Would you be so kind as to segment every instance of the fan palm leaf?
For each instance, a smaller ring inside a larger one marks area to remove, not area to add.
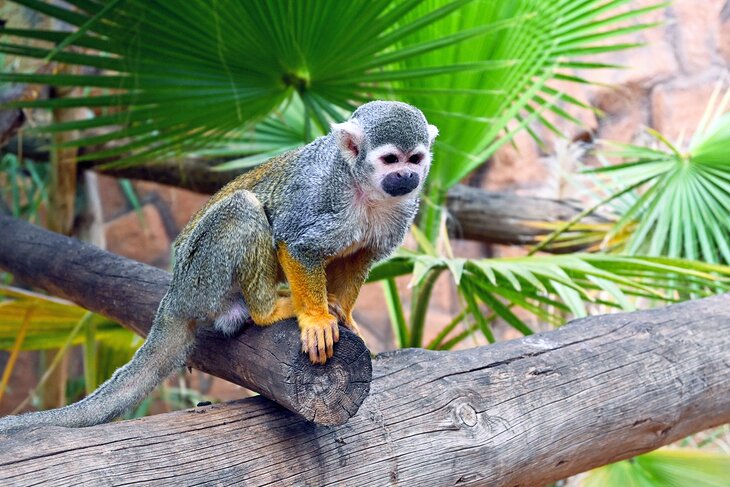
[[[689,485],[700,487],[725,487],[730,476],[730,456],[726,454],[693,449],[670,449],[664,448],[627,460],[608,465],[594,470],[587,474],[579,483],[582,487],[683,487]]]
[[[602,166],[583,171],[588,175],[588,184],[582,183],[599,202],[590,209],[601,208],[612,211],[618,216],[615,223],[604,232],[603,247],[633,255],[664,256],[706,261],[712,263],[730,263],[730,143],[730,113],[723,113],[730,102],[730,91],[719,101],[719,89],[709,103],[705,115],[688,143],[679,140],[673,143],[649,128],[649,133],[655,138],[655,145],[651,147],[623,144],[608,143],[608,148],[599,153]],[[620,164],[610,164],[604,156],[619,157]],[[574,229],[573,222],[569,222],[559,230]]]
[[[490,342],[494,340],[486,321],[499,317],[525,336],[534,332],[524,318],[525,312],[548,324],[561,325],[568,316],[580,317],[588,315],[592,308],[600,312],[612,309],[629,311],[635,309],[636,298],[645,298],[656,301],[677,302],[690,291],[704,297],[730,288],[730,267],[680,259],[592,254],[557,255],[514,258],[468,259],[440,257],[401,250],[396,257],[375,267],[369,277],[369,281],[388,280],[398,276],[412,273],[412,285],[418,286],[432,274],[432,270],[450,272],[460,293],[464,298],[467,311]],[[486,319],[481,305],[489,311]]]
[[[34,0],[16,0],[19,4],[76,27],[75,33],[6,27],[0,52],[82,66],[80,74],[2,73],[0,80],[93,88],[91,96],[18,102],[19,106],[53,108],[84,106],[95,108],[95,118],[52,125],[46,130],[96,129],[96,135],[85,135],[67,145],[101,145],[105,148],[84,155],[88,159],[123,158],[125,165],[226,144],[226,136],[263,119],[286,100],[299,99],[304,106],[303,117],[321,131],[359,103],[375,97],[399,98],[417,105],[442,128],[437,150],[450,162],[435,165],[437,186],[449,186],[470,172],[515,132],[537,118],[547,124],[546,112],[572,119],[555,101],[586,107],[580,102],[549,85],[555,79],[583,80],[569,74],[572,68],[606,68],[605,64],[579,61],[579,56],[627,48],[632,44],[604,41],[649,26],[628,22],[660,4],[628,13],[615,14],[627,0],[520,0],[512,3],[487,0],[382,0],[339,2],[200,0],[154,2],[133,0],[106,2],[71,0],[66,8]]]

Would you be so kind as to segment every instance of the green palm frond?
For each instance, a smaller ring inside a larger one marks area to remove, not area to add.
[[[397,94],[425,111],[430,121],[438,126],[441,133],[433,176],[445,189],[457,183],[482,163],[513,135],[536,120],[558,132],[548,120],[550,114],[574,123],[580,123],[560,105],[575,106],[585,109],[586,105],[557,88],[557,81],[588,82],[574,75],[574,69],[589,70],[615,67],[582,58],[635,46],[611,40],[618,36],[646,28],[653,24],[626,23],[666,4],[657,4],[627,13],[618,13],[618,9],[627,1],[584,1],[562,0],[552,1],[522,0],[513,2],[476,2],[461,8],[460,13],[420,29],[415,35],[421,39],[436,38],[445,30],[468,30],[490,23],[496,24],[519,18],[518,24],[510,23],[505,29],[406,60],[404,64],[412,68],[430,64],[446,65],[487,59],[509,63],[502,68],[484,72],[457,73],[443,77],[424,77],[398,84]],[[435,96],[439,90],[445,90],[448,96]],[[439,158],[449,163],[439,164]]]
[[[253,128],[240,131],[235,131],[228,136],[225,144],[217,148],[200,151],[195,154],[202,157],[236,157],[214,167],[214,170],[222,171],[252,167],[276,155],[303,145],[325,133],[307,118],[305,106],[298,97],[286,101],[283,106],[275,110],[262,121],[256,124]]]
[[[703,296],[730,289],[730,267],[677,259],[593,254],[556,255],[472,260],[430,256],[402,250],[398,256],[375,267],[372,271],[369,280],[375,281],[413,273],[413,286],[418,286],[433,270],[450,272],[466,304],[468,312],[489,341],[494,341],[487,322],[499,317],[526,336],[533,331],[523,318],[526,313],[552,325],[561,325],[568,316],[582,317],[588,315],[592,304],[600,312],[610,309],[635,310],[636,297],[666,302],[675,302],[690,291]],[[479,306],[483,306],[490,312],[486,316]]]
[[[49,178],[47,164],[37,163],[27,160],[21,160],[14,154],[8,153],[0,157],[0,177],[4,177],[4,182],[0,187],[0,212],[4,212],[18,218],[25,219],[33,223],[37,223],[39,216],[39,209],[48,203],[48,193],[46,188]]]
[[[633,44],[604,41],[650,26],[630,21],[661,4],[625,13],[616,13],[629,0],[521,0],[509,3],[486,0],[359,0],[348,2],[301,2],[290,0],[220,0],[212,3],[205,0],[96,2],[72,0],[68,8],[34,0],[19,0],[15,2],[76,27],[76,32],[5,28],[0,52],[79,66],[75,74],[2,73],[0,80],[91,88],[90,96],[17,102],[16,106],[49,108],[92,107],[96,115],[92,119],[55,124],[45,130],[95,129],[67,145],[104,148],[85,154],[84,159],[120,159],[126,164],[225,146],[229,135],[250,127],[289,100],[300,100],[305,124],[321,131],[359,103],[377,97],[404,99],[423,108],[429,118],[442,128],[437,150],[450,162],[436,166],[435,176],[444,187],[461,179],[518,130],[537,119],[550,128],[546,112],[576,122],[556,101],[585,108],[582,103],[551,86],[553,80],[585,82],[571,71],[611,67],[601,63],[579,61],[582,56],[628,48]],[[261,153],[287,147],[292,139],[285,138]],[[305,138],[315,137],[315,130],[306,129]]]
[[[226,135],[262,119],[285,100],[297,94],[306,107],[309,118],[324,129],[331,118],[340,116],[334,106],[351,110],[356,102],[367,98],[366,83],[449,72],[492,69],[490,61],[452,66],[431,66],[427,70],[405,69],[382,70],[408,58],[438,47],[438,43],[396,48],[395,42],[453,12],[471,0],[448,0],[409,23],[402,22],[405,13],[413,10],[421,0],[335,2],[249,1],[223,0],[215,2],[188,0],[173,2],[124,1],[119,2],[100,19],[103,3],[72,0],[68,9],[34,0],[17,0],[19,4],[85,30],[81,35],[61,32],[15,29],[4,29],[5,36],[43,41],[43,48],[14,41],[0,43],[0,51],[13,55],[44,59],[53,54],[54,61],[82,67],[80,74],[3,74],[0,80],[95,88],[94,96],[20,102],[16,105],[48,108],[93,107],[98,111],[94,119],[53,125],[49,130],[58,131],[80,128],[111,128],[111,132],[72,141],[68,145],[96,145],[118,140],[123,143],[86,155],[95,159],[127,156],[126,162],[152,159],[211,146]],[[53,45],[67,41],[70,47],[57,51]],[[482,35],[479,30],[458,37]],[[104,74],[86,74],[95,70],[105,70]]]
[[[634,255],[665,256],[701,260],[712,263],[730,263],[730,147],[730,113],[722,114],[730,102],[730,90],[718,103],[719,91],[716,91],[699,126],[689,142],[677,141],[673,143],[655,131],[649,130],[657,143],[652,147],[623,144],[611,144],[609,149],[601,153],[602,166],[584,171],[589,177],[589,183],[582,186],[590,187],[594,198],[598,200],[597,208],[608,208],[620,216],[603,237],[603,247]],[[610,165],[602,156],[620,157],[621,164]]]
[[[97,385],[109,378],[117,368],[126,363],[141,344],[141,339],[131,331],[101,316],[85,310],[67,301],[7,286],[0,286],[0,350],[11,350],[11,356],[22,350],[42,350],[59,349],[33,391],[17,409],[19,410],[36,398],[35,393],[51,376],[52,371],[61,364],[63,356],[67,354],[72,346],[84,345],[84,381],[87,393],[93,391]],[[0,397],[11,374],[15,359],[9,360],[3,373],[4,382],[0,386]]]
[[[578,483],[582,487],[685,487],[690,485],[697,487],[722,487],[726,486],[730,477],[730,455],[694,449],[668,449],[664,448],[627,460],[608,465],[591,471]]]
[[[5,286],[0,286],[0,296],[8,298],[0,302],[0,350],[9,350],[14,344],[18,331],[28,311],[31,312],[25,338],[19,350],[42,350],[59,348],[63,345],[71,332],[87,313],[83,308],[64,300]],[[100,315],[93,315],[90,321],[95,330],[95,339],[112,347],[131,346],[136,334]],[[86,339],[84,334],[77,334],[70,345],[83,345]]]

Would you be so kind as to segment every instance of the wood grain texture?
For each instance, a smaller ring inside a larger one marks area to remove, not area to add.
[[[343,424],[353,415],[368,393],[372,370],[370,354],[361,339],[342,326],[334,357],[323,367],[312,365],[302,352],[296,320],[289,320],[267,327],[250,326],[234,339],[224,337],[208,328],[201,327],[193,354],[189,362],[191,366],[256,391],[310,420],[323,424]],[[169,273],[102,250],[92,245],[47,231],[23,221],[0,215],[0,267],[12,273],[18,280],[46,290],[52,294],[73,301],[87,309],[103,314],[129,327],[145,337],[148,333],[158,305],[169,284]]]
[[[314,425],[261,397],[84,429],[42,428],[0,439],[0,485],[187,485],[278,485],[536,486],[662,446],[697,431],[730,421],[730,296],[723,295],[655,310],[584,318],[552,332],[460,352],[397,351],[376,357],[370,395],[347,425],[332,427]]]
[[[569,221],[580,213],[583,209],[577,201],[552,199],[487,191],[463,185],[456,185],[447,192],[446,207],[450,217],[449,226],[451,235],[457,238],[509,245],[532,245],[540,242],[540,237],[550,234],[554,229],[545,224]],[[577,245],[553,249],[547,248],[547,252],[575,252],[589,246],[589,241],[585,246]],[[609,220],[597,215],[584,217],[582,223],[605,223]]]

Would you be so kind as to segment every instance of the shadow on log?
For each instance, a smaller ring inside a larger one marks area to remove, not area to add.
[[[372,371],[370,354],[361,339],[343,327],[334,355],[324,367],[312,365],[302,352],[296,320],[288,320],[268,327],[248,326],[237,338],[227,338],[206,327],[201,327],[194,352],[189,362],[191,366],[256,391],[309,420],[328,425],[344,424],[354,414],[368,393]],[[148,333],[158,305],[169,284],[170,273],[109,253],[91,245],[44,230],[23,221],[0,215],[0,267],[12,273],[19,280],[40,288],[118,321],[144,336]]]
[[[42,428],[1,438],[0,485],[231,485],[427,485],[526,486],[543,485],[588,469],[643,453],[702,430],[730,421],[730,296],[724,295],[649,311],[591,317],[578,320],[556,331],[459,352],[399,351],[381,355],[374,360],[372,391],[355,416],[345,425],[335,427],[317,426],[260,397],[83,429]]]

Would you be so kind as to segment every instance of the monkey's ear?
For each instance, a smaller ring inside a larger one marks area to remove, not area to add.
[[[429,140],[429,145],[432,145],[435,139],[439,133],[439,131],[437,127],[429,124],[427,127],[428,134]]]
[[[356,119],[352,119],[345,122],[331,125],[333,135],[343,156],[347,160],[351,160],[357,158],[361,151],[364,138],[364,133],[361,126]]]

